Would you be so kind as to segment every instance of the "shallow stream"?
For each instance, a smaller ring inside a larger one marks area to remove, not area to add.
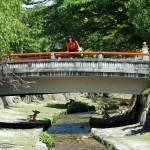
[[[56,147],[50,149],[55,150],[106,150],[106,148],[97,141],[90,136],[90,127],[88,126],[88,122],[91,116],[92,116],[92,112],[87,112],[89,113],[78,113],[65,115],[60,119],[58,120],[56,124],[54,124],[49,128],[48,128],[47,132],[51,134],[55,141],[56,145]]]

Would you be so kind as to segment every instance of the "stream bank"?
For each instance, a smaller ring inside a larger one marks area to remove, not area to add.
[[[91,131],[100,138],[112,143],[116,148],[116,150],[120,148],[121,148],[121,144],[129,148],[127,149],[134,150],[149,150],[150,144],[150,135],[149,133],[141,132],[141,130],[137,128],[140,124],[134,124],[133,127],[129,126],[125,126],[121,129],[118,128],[120,127],[114,128],[107,128],[103,129],[99,128],[93,128]],[[58,110],[61,111],[60,106],[65,104],[66,103],[66,99],[65,98],[62,100],[63,104],[59,104],[60,100],[56,99],[60,99],[64,96],[60,95],[59,98],[57,93],[57,97],[53,98],[54,100],[51,99],[55,95],[51,96],[48,100],[48,96],[44,95],[45,96],[47,100],[37,101],[30,103],[32,104],[27,104],[23,102],[18,102],[12,105],[8,106],[4,109],[1,109],[0,114],[1,121],[6,122],[12,123],[16,123],[21,121],[25,121],[26,116],[31,113],[33,109],[36,109],[41,111],[42,112],[38,115],[37,120],[42,120],[45,118],[51,118],[53,113],[58,112]],[[35,137],[35,131],[33,130],[41,130],[39,129],[25,130],[24,128],[23,130],[17,129],[4,129],[0,128],[0,133],[1,143],[0,150],[6,149],[7,150],[33,150],[32,144],[31,141],[36,141],[34,137]],[[144,116],[148,116],[146,115],[149,111],[150,113],[149,108],[145,108],[143,113],[141,117],[142,119],[143,124],[148,125],[145,127],[149,128],[149,119],[146,120],[146,124],[144,119],[148,117],[142,117]],[[130,130],[134,130],[132,131],[137,133],[120,137],[119,136],[126,133]],[[149,106],[150,103],[143,98],[143,102],[142,102],[145,106]],[[122,96],[123,99],[126,96]],[[8,103],[10,100],[6,102]],[[145,141],[145,137],[146,135],[146,139]],[[75,99],[75,97],[72,98]],[[26,139],[26,141],[23,140]],[[118,131],[123,131],[121,132]]]
[[[115,150],[150,150],[150,146],[149,142],[150,134],[146,135],[146,133],[142,130],[143,126],[142,126],[138,123],[136,124],[134,124],[120,127],[112,128],[107,128],[103,129],[97,128],[92,128],[91,130],[93,137],[99,141],[104,145],[108,148],[106,149]],[[147,136],[147,139],[142,137]]]
[[[106,148],[102,145],[90,135],[90,128],[88,124],[89,119],[93,113],[94,112],[83,112],[85,113],[80,113],[70,114],[62,116],[62,118],[57,121],[57,123],[52,125],[47,131],[54,139],[56,143],[56,147],[50,149],[55,150],[78,150],[76,149],[81,150],[106,150]]]

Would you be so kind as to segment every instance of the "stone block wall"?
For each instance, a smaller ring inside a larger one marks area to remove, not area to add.
[[[147,130],[150,130],[150,95],[142,95],[141,98],[141,104],[143,105],[143,109],[140,120],[141,125],[143,125],[143,128]]]
[[[0,109],[3,109],[9,106],[13,103],[19,103],[21,100],[20,96],[2,96],[4,97],[0,97]]]

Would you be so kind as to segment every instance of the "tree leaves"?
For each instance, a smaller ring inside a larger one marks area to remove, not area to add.
[[[120,48],[125,47],[132,50],[136,47],[140,47],[142,39],[149,39],[150,25],[149,17],[150,13],[150,7],[149,9],[150,0],[83,0],[55,0],[55,4],[51,6],[47,7],[42,6],[42,4],[36,6],[31,9],[24,10],[22,7],[22,2],[18,0],[12,0],[7,3],[7,0],[3,0],[0,4],[0,48],[3,49],[3,53],[8,53],[12,51],[11,49],[17,49],[17,53],[23,48],[25,52],[35,52],[49,50],[51,42],[58,42],[62,47],[64,51],[66,49],[65,42],[67,36],[71,34],[76,39],[80,42],[79,43],[84,50],[102,51],[109,51],[116,46]],[[28,3],[32,2],[29,0],[24,0]]]
[[[0,7],[0,49],[2,49],[2,52],[5,53],[9,53],[11,52],[10,47],[11,43],[16,42],[19,40],[18,37],[18,33],[24,31],[25,25],[21,22],[23,14],[22,3],[21,1],[17,0],[10,0],[12,1],[5,0],[1,0]]]
[[[130,23],[128,22],[128,18],[126,14],[126,8],[124,4],[125,4],[126,0],[113,0],[115,1],[109,0],[78,0],[74,1],[70,0],[58,0],[56,5],[47,9],[50,13],[48,14],[44,17],[46,21],[45,28],[44,30],[50,35],[57,41],[59,40],[59,42],[63,41],[62,46],[63,44],[65,48],[65,38],[68,34],[72,34],[76,39],[78,39],[85,49],[98,50],[109,50],[116,45],[120,47],[127,45],[129,41],[127,39],[132,39],[128,37],[133,37],[134,33],[132,36],[131,33],[127,29],[130,28],[134,31],[134,29]],[[125,28],[126,30],[126,35],[124,34]],[[52,30],[47,30],[50,29]]]
[[[150,22],[149,18],[150,14],[150,10],[149,6],[150,4],[150,0],[130,0],[127,4],[126,2],[127,14],[130,20],[133,24],[135,27],[137,33],[143,37],[143,40],[146,40],[150,45],[150,40],[149,42],[150,36]],[[142,41],[141,42],[142,44]]]

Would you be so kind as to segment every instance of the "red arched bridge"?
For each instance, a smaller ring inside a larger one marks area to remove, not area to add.
[[[69,52],[46,52],[44,53],[34,53],[14,54],[10,54],[8,58],[7,64],[10,69],[14,70],[16,74],[26,80],[32,81],[36,81],[36,84],[30,86],[32,87],[28,89],[21,88],[19,91],[13,91],[10,85],[0,87],[0,95],[12,95],[27,94],[50,93],[78,92],[91,92],[114,93],[120,93],[135,94],[139,95],[145,88],[149,87],[149,83],[146,79],[146,74],[148,70],[148,60],[143,60],[143,56],[148,56],[149,54],[138,53],[120,52]],[[71,54],[79,55],[83,54],[83,58],[73,59],[66,58]],[[110,57],[112,54],[115,58],[108,58],[108,54]],[[94,58],[89,58],[90,55]],[[117,55],[120,58],[116,58]]]

